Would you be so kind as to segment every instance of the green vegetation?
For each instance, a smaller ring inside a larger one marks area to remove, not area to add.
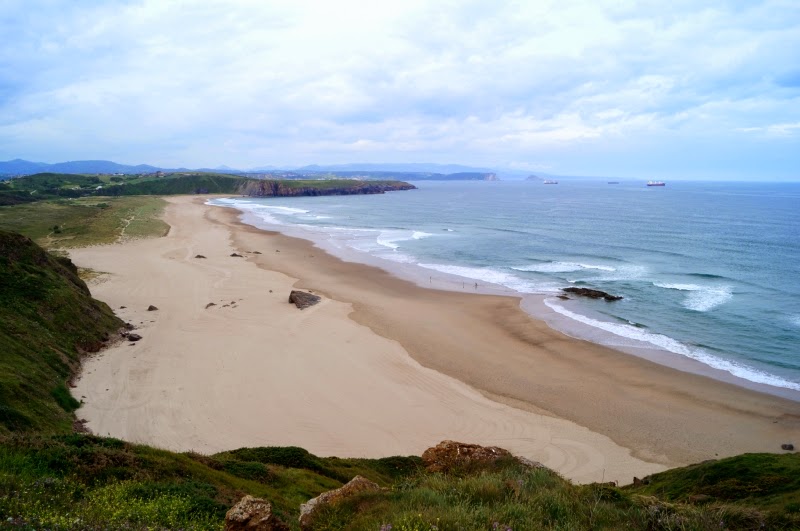
[[[139,238],[165,235],[170,227],[159,218],[166,202],[161,198],[139,196],[119,198],[87,198],[54,200],[0,207],[0,229],[17,232],[29,237],[47,249],[67,248],[112,243],[122,238]]]
[[[43,173],[0,182],[0,206],[34,202],[48,199],[84,197],[195,194],[237,194],[261,196],[301,195],[336,195],[379,193],[390,190],[410,189],[414,187],[398,181],[364,181],[352,179],[270,180],[253,179],[225,174],[195,172],[191,173],[153,174],[125,177]]]
[[[800,522],[800,513],[787,510],[761,511],[740,504],[728,504],[713,498],[698,504],[690,503],[672,504],[653,496],[643,495],[634,487],[617,488],[613,486],[596,484],[580,486],[574,485],[546,469],[527,469],[513,462],[501,463],[465,474],[413,474],[386,492],[362,494],[326,508],[314,519],[315,529],[364,529],[402,531],[457,530],[532,530],[629,529],[652,530],[761,529],[796,529]],[[763,455],[759,457],[781,466],[797,466],[798,456]],[[731,467],[746,466],[746,456],[709,466],[725,475]],[[653,482],[670,483],[669,477],[661,474],[653,476]]]
[[[117,528],[138,529],[221,529],[225,511],[246,493],[269,500],[277,514],[294,529],[298,529],[299,504],[359,474],[386,488],[380,492],[362,493],[319,510],[313,521],[314,530],[387,530],[398,531],[586,529],[691,530],[720,529],[796,529],[800,524],[800,511],[785,503],[766,510],[757,508],[763,498],[756,493],[749,504],[731,503],[714,497],[699,501],[669,502],[649,494],[648,489],[673,488],[677,470],[652,476],[648,486],[619,488],[607,485],[574,485],[546,469],[529,469],[510,459],[457,474],[426,473],[417,457],[397,457],[377,460],[321,458],[297,448],[249,448],[207,456],[191,453],[175,453],[88,435],[0,437],[0,519],[28,528],[70,529]],[[704,465],[708,473],[724,476],[744,472],[759,474],[754,465],[797,470],[797,455],[750,455]]]
[[[21,177],[0,182],[0,206],[62,198],[114,196],[161,195],[212,193],[235,194],[249,179],[224,174],[206,173],[193,173],[155,174],[124,176],[104,176],[44,173]]]
[[[259,455],[282,455],[284,448],[251,449],[257,454],[239,458],[230,453],[207,456],[192,453],[180,454],[127,443],[115,439],[81,435],[0,437],[0,522],[10,518],[33,528],[85,529],[90,528],[160,528],[219,529],[226,511],[246,493],[269,499],[275,510],[286,522],[296,523],[299,505],[322,492],[341,486],[341,479],[362,474],[385,486],[391,485],[402,472],[416,469],[419,458],[395,458],[380,460],[322,458],[306,454],[325,471],[310,471],[303,467],[286,466],[250,459]]]
[[[800,453],[780,456],[769,454],[748,454],[718,461],[708,462],[663,472],[650,478],[649,483],[635,489],[637,492],[656,496],[671,502],[680,502],[718,500],[726,502],[741,503],[760,510],[773,511],[786,510],[800,516]]]
[[[74,418],[71,413],[79,406],[66,389],[66,381],[73,375],[82,352],[95,351],[123,324],[106,305],[92,298],[87,287],[77,274],[77,269],[68,259],[53,257],[23,235],[0,230],[0,434],[15,432],[63,432],[71,430]]]

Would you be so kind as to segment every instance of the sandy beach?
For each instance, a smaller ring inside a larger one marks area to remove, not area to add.
[[[163,218],[172,228],[166,237],[69,251],[75,264],[106,273],[89,284],[94,296],[108,303],[121,318],[134,324],[143,339],[135,344],[123,342],[87,360],[73,394],[85,403],[77,413],[93,432],[166,448],[209,453],[246,446],[296,445],[320,455],[375,457],[417,453],[445,439],[501,446],[545,465],[574,480],[631,482],[632,478],[697,461],[755,451],[775,452],[800,433],[800,404],[666,367],[604,347],[567,337],[521,311],[518,298],[424,289],[371,266],[344,262],[303,241],[241,224],[235,210],[206,206],[202,197],[171,197]],[[286,302],[292,288],[311,290],[323,297],[322,303],[302,311]]]

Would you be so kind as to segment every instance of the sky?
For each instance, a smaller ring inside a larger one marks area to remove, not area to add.
[[[154,0],[118,1],[58,0],[1,0],[0,13],[0,161],[17,158],[45,162],[92,159],[170,167],[253,167],[362,162],[434,162],[566,175],[699,179],[800,180],[800,3],[796,0],[753,1],[663,1],[595,0],[460,1]]]

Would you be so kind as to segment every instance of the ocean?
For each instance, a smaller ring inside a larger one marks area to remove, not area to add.
[[[522,306],[568,334],[630,351],[644,349],[659,353],[659,361],[681,368],[688,359],[741,382],[767,385],[776,390],[800,390],[800,183],[734,183],[673,181],[662,187],[646,187],[643,181],[612,183],[564,179],[551,185],[531,181],[469,182],[414,182],[418,190],[367,196],[217,199],[211,203],[241,209],[248,224],[316,241],[323,248],[347,260],[373,264],[428,287],[518,295],[543,301],[545,312]],[[562,287],[588,286],[625,297],[619,301],[557,298]]]

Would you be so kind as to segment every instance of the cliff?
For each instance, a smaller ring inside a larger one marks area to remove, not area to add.
[[[238,186],[237,193],[244,195],[259,197],[315,196],[330,195],[345,195],[378,194],[392,191],[411,190],[417,187],[401,181],[374,181],[340,180],[248,180]]]

